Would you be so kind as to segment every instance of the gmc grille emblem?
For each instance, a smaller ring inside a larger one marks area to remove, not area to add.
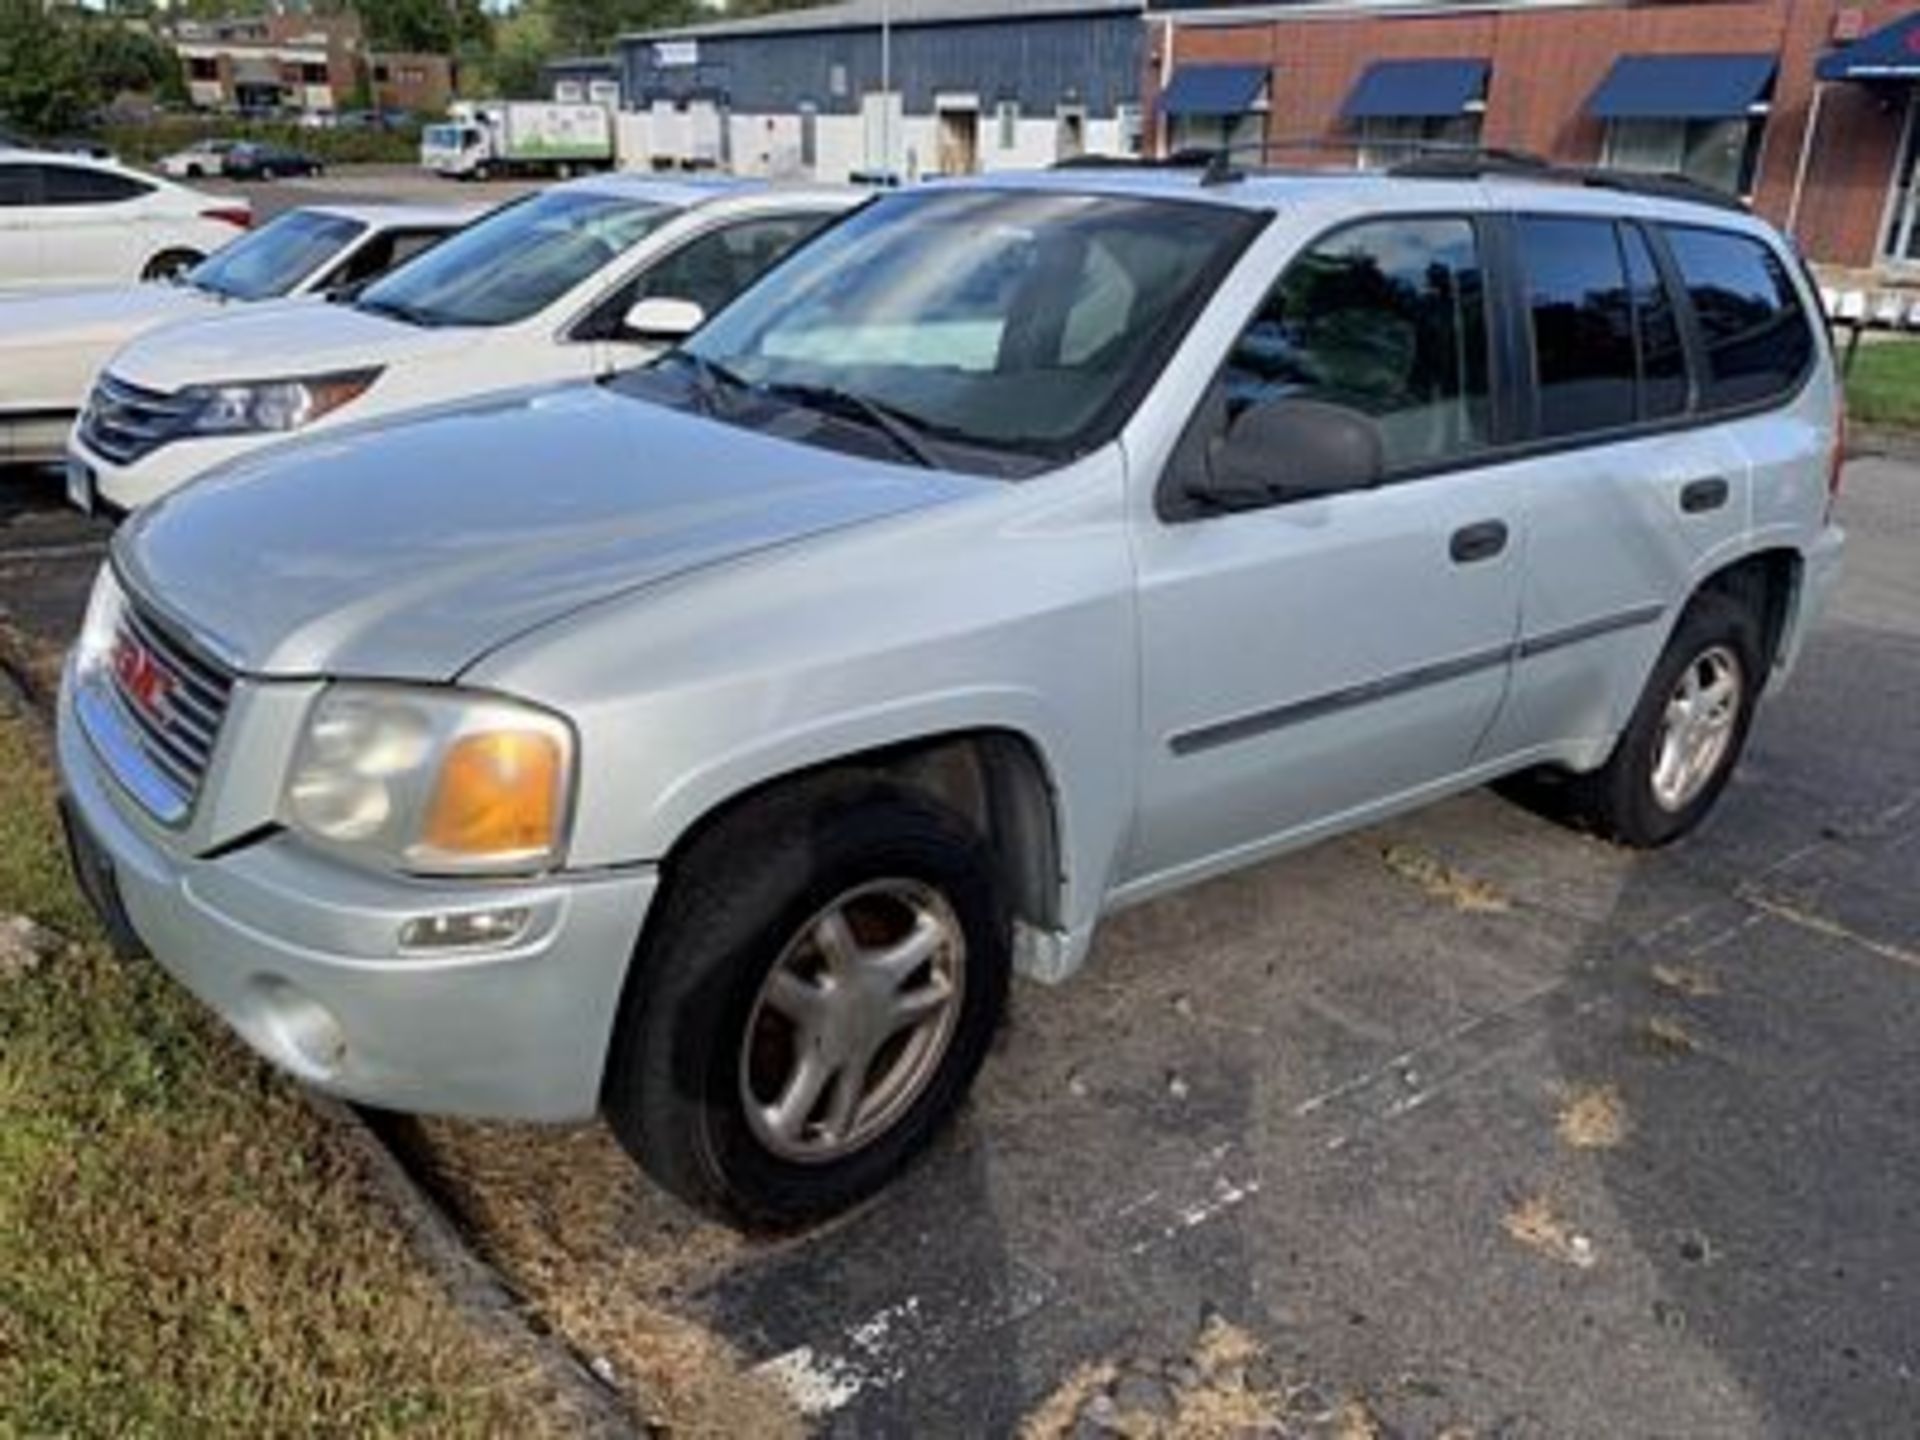
[[[123,634],[116,641],[112,658],[113,671],[123,692],[145,713],[157,721],[166,719],[165,700],[173,689],[174,681],[149,652],[135,640]]]

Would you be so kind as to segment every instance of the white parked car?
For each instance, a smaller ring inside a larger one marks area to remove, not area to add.
[[[238,239],[173,280],[0,297],[0,464],[56,462],[62,457],[67,436],[101,365],[126,342],[167,322],[219,313],[234,304],[293,297],[345,294],[417,254],[475,218],[480,210],[452,206],[340,205],[294,209]]]
[[[299,432],[545,381],[594,378],[643,363],[683,336],[801,240],[864,197],[852,189],[676,181],[614,174],[555,186],[499,209],[421,259],[337,306],[273,306],[171,326],[136,340],[109,360],[69,443],[69,493],[81,507],[123,511],[148,503],[217,464]]]
[[[0,290],[164,278],[193,266],[251,225],[251,207],[244,198],[213,196],[110,162],[55,151],[0,151]]]
[[[177,178],[194,179],[220,175],[224,172],[225,158],[238,142],[221,139],[202,139],[161,159],[158,166],[164,174]]]

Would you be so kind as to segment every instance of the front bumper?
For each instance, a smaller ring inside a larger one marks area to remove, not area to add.
[[[546,1121],[585,1119],[595,1112],[618,999],[658,875],[645,869],[513,883],[430,883],[366,874],[313,854],[285,835],[267,837],[210,859],[182,853],[106,775],[64,696],[58,722],[58,758],[77,867],[88,893],[122,941],[133,938],[265,1058],[318,1089],[359,1102],[396,1110]],[[409,918],[524,905],[534,918],[510,949],[425,955],[400,952],[398,930]]]

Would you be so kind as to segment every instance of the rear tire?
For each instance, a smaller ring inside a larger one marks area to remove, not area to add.
[[[1695,829],[1710,811],[1731,778],[1743,750],[1765,674],[1763,627],[1748,607],[1727,596],[1707,591],[1692,599],[1655,665],[1633,714],[1605,765],[1589,774],[1572,777],[1564,790],[1567,810],[1605,837],[1639,849],[1668,844]]]
[[[160,253],[149,259],[141,273],[142,281],[156,281],[169,279],[197,265],[205,258],[201,253],[188,249],[172,249]]]
[[[885,1185],[931,1141],[961,1103],[989,1047],[1004,1005],[1011,964],[1011,924],[983,838],[956,812],[883,778],[844,773],[801,782],[723,817],[673,862],[622,1000],[602,1100],[619,1141],[656,1182],[693,1206],[750,1229],[790,1229],[841,1212]]]

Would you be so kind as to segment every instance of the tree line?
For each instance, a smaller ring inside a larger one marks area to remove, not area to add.
[[[269,12],[272,0],[180,0],[160,11],[148,0],[109,0],[99,9],[34,0],[0,0],[0,122],[29,134],[54,135],[84,128],[118,95],[131,91],[182,105],[187,99],[178,56],[158,25],[159,20],[237,18]],[[605,54],[621,33],[677,26],[698,19],[730,18],[801,6],[818,0],[727,0],[723,8],[698,0],[524,0],[496,13],[477,0],[312,0],[311,14],[357,14],[369,49],[447,54],[458,62],[461,92],[477,96],[529,97],[542,93],[541,67],[556,57]]]

